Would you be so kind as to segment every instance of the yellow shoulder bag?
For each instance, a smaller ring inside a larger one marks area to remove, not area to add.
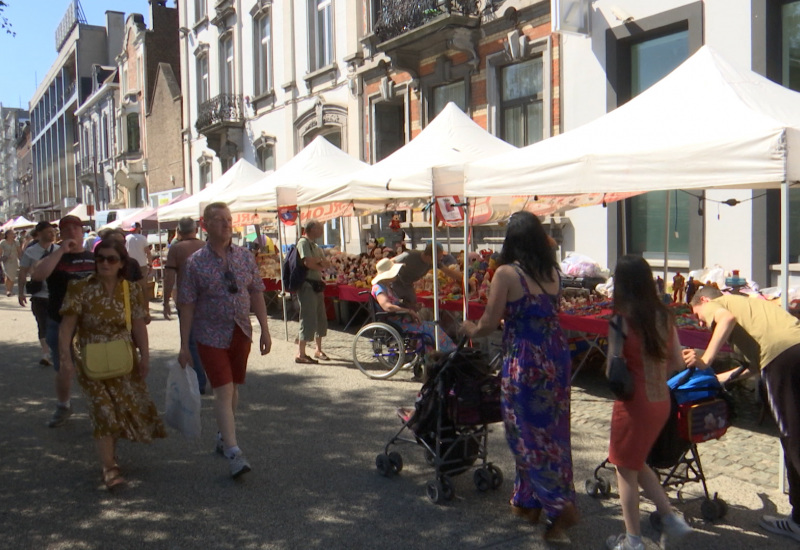
[[[85,375],[91,380],[103,380],[123,376],[131,372],[134,364],[134,350],[131,342],[123,339],[116,339],[105,342],[89,343],[83,347],[83,367]],[[129,333],[132,327],[129,284],[127,280],[123,280],[123,286],[126,327]]]

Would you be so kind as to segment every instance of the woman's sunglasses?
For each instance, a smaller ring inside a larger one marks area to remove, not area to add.
[[[110,265],[114,265],[120,262],[120,257],[116,256],[106,256],[97,254],[95,257],[95,261],[97,264],[106,262]]]
[[[238,286],[234,275],[232,271],[229,270],[223,273],[224,278],[228,285],[228,291],[232,294],[238,293]]]

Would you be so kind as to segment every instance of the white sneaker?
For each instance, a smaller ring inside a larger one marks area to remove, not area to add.
[[[673,512],[673,513],[662,517],[662,531],[671,542],[675,542],[679,541],[694,531],[686,522],[683,517]]]
[[[796,541],[800,542],[800,524],[792,520],[791,516],[779,517],[766,515],[761,518],[759,523],[761,527],[773,533],[792,538]]]
[[[230,469],[231,477],[235,479],[246,473],[251,472],[251,467],[242,452],[237,452],[234,456],[229,458],[230,464]]]
[[[606,546],[608,550],[645,550],[645,545],[640,541],[635,545],[630,542],[626,534],[621,534],[619,535],[609,537],[606,541]]]

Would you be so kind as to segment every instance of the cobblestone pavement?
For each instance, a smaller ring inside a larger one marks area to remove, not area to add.
[[[53,370],[39,368],[34,321],[29,309],[20,308],[14,299],[0,297],[0,413],[5,433],[0,440],[0,528],[4,548],[79,549],[356,549],[425,550],[433,548],[553,549],[541,540],[542,526],[533,527],[508,514],[508,501],[514,466],[500,425],[493,426],[489,439],[489,458],[505,472],[506,481],[499,491],[477,492],[470,474],[455,476],[456,498],[442,507],[431,504],[425,494],[425,484],[432,476],[416,445],[400,447],[405,463],[402,473],[389,479],[377,475],[374,458],[400,426],[394,409],[412,404],[419,387],[405,371],[386,381],[367,380],[350,362],[353,335],[332,329],[324,343],[331,362],[299,366],[293,361],[297,323],[290,323],[287,342],[282,321],[272,318],[273,352],[265,357],[251,355],[237,419],[239,440],[254,469],[238,483],[229,480],[226,462],[213,453],[214,419],[212,398],[203,398],[203,438],[188,442],[170,430],[169,438],[147,445],[121,443],[118,456],[130,486],[118,495],[108,495],[100,483],[85,400],[76,384],[72,392],[75,413],[61,429],[44,427],[53,409]],[[698,531],[689,542],[675,547],[729,550],[793,548],[791,544],[758,528],[761,513],[788,513],[788,498],[776,491],[777,443],[771,425],[756,426],[756,407],[743,405],[737,425],[721,440],[700,445],[710,491],[719,493],[730,505],[726,518],[713,522],[703,520],[697,483],[687,490],[684,501],[674,501]],[[605,538],[622,530],[621,512],[614,483],[609,499],[590,498],[582,486],[606,455],[611,402],[596,369],[581,373],[573,390],[573,456],[578,505],[584,518],[569,534],[573,548],[601,549]],[[152,363],[148,384],[154,402],[163,410],[167,363],[177,353],[178,321],[164,321],[155,303],[150,333]],[[653,506],[643,500],[643,530],[649,550],[657,547],[658,535],[646,520]]]

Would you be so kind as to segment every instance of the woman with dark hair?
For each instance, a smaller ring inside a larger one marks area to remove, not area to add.
[[[560,297],[560,277],[554,250],[538,218],[525,211],[513,214],[509,221],[498,267],[491,282],[489,300],[484,315],[477,324],[464,322],[463,332],[470,337],[484,336],[496,329],[501,319],[505,319],[503,339],[504,357],[502,371],[502,408],[507,440],[516,460],[516,479],[511,501],[511,512],[537,524],[543,508],[550,522],[544,536],[549,540],[561,538],[567,528],[577,523],[579,516],[575,503],[570,438],[570,382],[571,360],[566,339],[563,334],[557,316]]]
[[[674,540],[691,533],[691,528],[672,509],[666,494],[653,470],[645,462],[671,411],[671,402],[666,382],[668,372],[684,368],[680,344],[672,315],[668,307],[660,300],[650,265],[641,256],[627,255],[619,258],[614,275],[614,309],[617,316],[610,331],[620,330],[624,338],[616,338],[610,333],[608,357],[623,356],[634,381],[633,398],[627,401],[614,401],[610,436],[609,461],[616,466],[620,498],[626,530],[625,534],[609,537],[607,547],[613,550],[641,550],[645,548],[641,538],[639,514],[639,485],[643,489],[646,497],[655,503],[666,535]],[[624,341],[622,349],[617,349],[617,341]]]
[[[102,480],[109,491],[126,483],[117,462],[116,445],[119,438],[148,443],[155,438],[165,437],[166,433],[155,406],[149,395],[145,380],[149,370],[149,353],[147,329],[144,321],[145,313],[140,296],[141,290],[139,285],[129,283],[125,278],[128,256],[124,243],[112,238],[105,238],[95,247],[94,254],[96,272],[87,278],[70,282],[60,311],[62,318],[59,335],[60,376],[71,377],[75,369],[70,348],[74,334],[77,328],[79,346],[122,339],[132,343],[139,353],[134,352],[135,364],[131,373],[104,380],[89,379],[82,368],[77,369],[77,377],[87,399],[98,455],[102,468]],[[131,331],[127,329],[125,297],[127,292],[131,321]]]

